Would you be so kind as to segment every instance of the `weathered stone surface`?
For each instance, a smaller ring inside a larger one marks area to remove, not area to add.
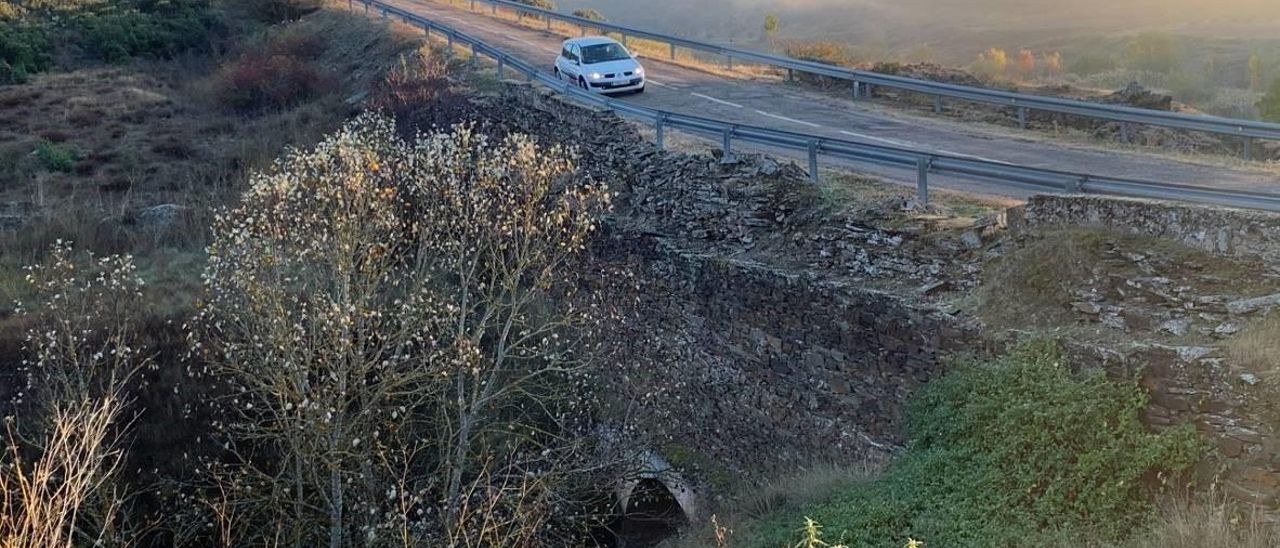
[[[1042,195],[1030,197],[1022,211],[1009,217],[1021,220],[1014,228],[1061,226],[1103,226],[1128,232],[1166,238],[1210,252],[1241,257],[1255,257],[1272,264],[1280,264],[1280,214],[1256,211],[1138,199],[1085,196]]]
[[[1272,308],[1280,304],[1280,294],[1274,294],[1260,297],[1231,301],[1226,304],[1227,311],[1232,314],[1241,315]]]

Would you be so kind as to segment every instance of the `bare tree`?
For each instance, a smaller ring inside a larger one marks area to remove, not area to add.
[[[583,382],[573,334],[586,314],[572,306],[576,260],[609,197],[603,188],[575,180],[571,155],[559,148],[539,148],[529,138],[517,136],[495,143],[463,126],[408,142],[396,137],[393,120],[372,114],[362,116],[311,151],[290,153],[271,173],[256,175],[238,207],[217,216],[205,279],[207,298],[192,335],[211,364],[210,373],[229,384],[227,447],[236,456],[235,477],[242,498],[293,544],[348,545],[358,533],[363,544],[411,544],[425,533],[458,530],[488,474],[477,464],[525,451],[552,436],[575,411],[574,382]],[[314,538],[320,524],[325,538]]]

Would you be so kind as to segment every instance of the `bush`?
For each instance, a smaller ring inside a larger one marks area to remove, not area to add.
[[[555,5],[549,0],[514,0],[514,2],[537,8],[549,10],[555,10]]]
[[[1277,78],[1272,84],[1268,92],[1257,105],[1262,118],[1269,121],[1280,122],[1280,78]]]
[[[78,44],[90,57],[113,63],[122,62],[133,56],[147,56],[168,58],[184,51],[209,47],[211,37],[222,32],[221,25],[204,2],[184,2],[169,4],[163,4],[164,8],[149,12],[134,9],[117,7],[98,12],[84,13],[75,18],[70,28],[78,37]]]
[[[1067,70],[1072,73],[1083,76],[1088,76],[1111,71],[1117,68],[1117,63],[1113,58],[1104,56],[1090,55],[1086,55],[1080,57],[1073,62]]]
[[[214,77],[214,89],[217,99],[223,104],[240,113],[250,113],[273,109],[283,109],[295,106],[331,91],[337,84],[331,73],[319,69],[313,63],[288,55],[247,54],[223,67]]]
[[[1139,418],[1148,398],[1136,382],[1108,380],[1101,372],[1074,373],[1065,365],[1055,343],[1037,342],[1024,345],[1005,357],[989,362],[967,363],[924,388],[908,405],[909,449],[883,477],[805,514],[825,526],[829,536],[850,544],[882,546],[910,536],[936,546],[1038,546],[1063,541],[1080,543],[1121,539],[1156,514],[1149,491],[1186,471],[1202,455],[1203,447],[1191,428],[1178,428],[1158,434],[1149,432]],[[790,539],[797,519],[790,517],[773,531],[777,541]]]
[[[813,41],[811,42],[795,42],[787,44],[785,50],[786,55],[793,58],[836,66],[848,66],[855,63],[846,46],[840,43],[831,41]]]
[[[79,158],[79,152],[74,148],[68,145],[58,145],[46,140],[42,140],[37,146],[36,151],[36,155],[41,164],[50,171],[71,172]]]
[[[798,59],[835,66],[851,66],[857,63],[848,47],[843,44],[831,41],[813,41],[809,42],[790,42],[785,45],[784,52],[787,56]],[[801,72],[794,75],[799,81],[825,87],[841,85],[840,81],[830,77]]]
[[[602,22],[606,21],[606,19],[602,13],[594,9],[588,8],[575,10],[572,14],[574,16],[586,19],[593,21]]]
[[[32,74],[47,69],[51,63],[49,52],[50,45],[45,31],[41,28],[17,23],[0,23],[0,84],[22,83]]]

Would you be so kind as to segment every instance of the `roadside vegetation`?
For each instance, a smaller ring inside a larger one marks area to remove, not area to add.
[[[901,547],[913,540],[940,546],[1074,546],[1130,542],[1158,521],[1153,492],[1186,492],[1187,472],[1206,450],[1189,426],[1152,434],[1140,419],[1147,397],[1133,379],[1109,379],[1099,371],[1074,371],[1053,342],[1030,340],[1001,358],[972,358],[956,365],[950,373],[924,387],[907,405],[908,449],[881,474],[869,477],[846,473],[823,481],[809,496],[771,496],[776,504],[763,508],[745,506],[719,520],[734,532],[728,546],[803,546],[812,539],[853,547]]]

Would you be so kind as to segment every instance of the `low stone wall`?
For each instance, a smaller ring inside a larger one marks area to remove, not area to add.
[[[1076,195],[1072,196],[1043,195],[1030,198],[1024,207],[1009,211],[1009,224],[1013,229],[1060,226],[1101,226],[1133,233],[1171,239],[1209,252],[1242,257],[1254,257],[1270,263],[1280,264],[1280,214],[1255,211],[1147,200]]]

